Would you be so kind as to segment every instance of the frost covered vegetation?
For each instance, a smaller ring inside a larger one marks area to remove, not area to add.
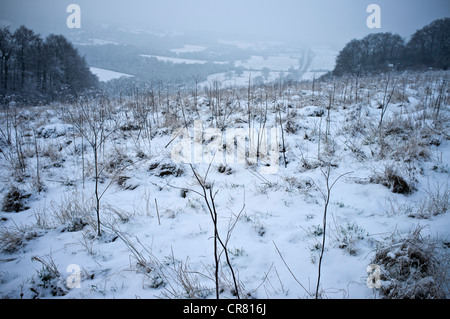
[[[80,99],[74,104],[56,103],[48,106],[26,107],[11,103],[1,110],[0,127],[1,202],[0,223],[0,296],[4,298],[430,298],[448,298],[449,196],[450,121],[448,71],[409,72],[366,76],[347,76],[310,82],[282,82],[244,87],[225,87],[216,81],[202,88],[188,89],[181,87],[159,91],[156,86],[115,99],[102,96]],[[220,151],[231,152],[236,139],[227,144],[222,135],[207,134],[207,128],[255,130],[277,128],[277,170],[272,174],[262,174],[261,169],[268,166],[262,134],[245,139],[246,163],[227,162],[212,159],[209,146],[218,144]],[[188,134],[203,146],[205,163],[177,163],[172,160],[172,150]],[[377,264],[381,270],[381,288],[370,288],[366,285],[368,264]],[[72,287],[72,264],[79,265],[80,287]],[[249,145],[255,145],[259,151],[256,162],[250,160]],[[194,121],[202,121],[203,132],[194,135]]]

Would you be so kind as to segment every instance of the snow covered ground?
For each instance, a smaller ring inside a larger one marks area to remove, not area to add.
[[[183,63],[188,64],[204,64],[210,62],[205,60],[192,59],[178,58],[161,56],[140,54],[142,55],[139,56],[144,57],[151,58],[155,58],[160,61],[165,62],[170,62],[175,64],[179,64]],[[212,63],[220,64],[224,64],[228,62],[224,62],[215,61]]]
[[[89,42],[77,42],[73,44],[78,45],[85,46],[96,45],[119,45],[119,43],[112,41],[102,39],[98,39],[94,38],[95,39],[89,39]]]
[[[170,62],[176,64],[184,63],[187,64],[204,64],[208,62],[203,60],[190,59],[178,58],[159,56],[153,55],[149,55],[141,54],[140,57],[155,58],[159,60],[159,61],[166,62]]]
[[[206,50],[207,48],[203,46],[195,45],[191,45],[187,44],[182,47],[182,48],[173,49],[170,51],[177,53],[183,53],[196,52],[200,52]]]
[[[291,55],[273,55],[266,57],[254,55],[250,59],[243,61],[236,61],[234,65],[245,69],[242,74],[238,75],[231,72],[214,74],[208,76],[207,80],[201,83],[202,87],[213,81],[218,80],[225,86],[244,86],[248,85],[248,80],[269,83],[274,81],[278,81],[288,75],[290,69],[296,70],[306,68],[301,74],[298,80],[311,81],[318,78],[334,68],[337,51],[327,46],[315,46],[310,48],[311,62],[310,66],[300,65],[302,60],[301,56],[296,57]],[[304,53],[308,53],[306,49]],[[266,69],[265,73],[262,69]]]
[[[248,86],[249,80],[254,84],[277,82],[279,82],[280,78],[283,80],[289,74],[283,71],[279,72],[275,72],[271,71],[266,74],[260,71],[243,71],[241,75],[237,75],[232,72],[224,73],[219,73],[213,74],[208,76],[206,81],[200,82],[199,85],[201,87],[207,86],[215,81],[219,81],[223,87],[244,86]],[[327,72],[323,72],[309,71],[301,74],[301,80],[307,81],[311,81],[318,78]]]
[[[448,87],[439,89],[448,73],[398,74],[395,81],[386,82],[386,77],[359,79],[358,100],[351,77],[334,84],[317,82],[313,91],[310,83],[285,88],[283,92],[254,88],[251,102],[251,127],[277,128],[277,173],[262,175],[263,161],[257,163],[194,163],[194,168],[212,190],[219,234],[224,242],[239,285],[239,296],[246,298],[314,298],[324,230],[323,222],[327,186],[326,171],[330,168],[329,185],[334,182],[327,211],[326,234],[319,293],[322,298],[380,298],[380,290],[367,286],[368,268],[381,248],[397,246],[413,231],[422,228],[421,237],[435,241],[438,252],[448,259],[450,219],[448,211],[450,156]],[[88,140],[94,137],[88,129],[79,134],[77,116],[101,110],[95,101],[91,101],[92,112],[77,113],[75,106],[61,105],[19,109],[17,136],[11,126],[11,113],[2,112],[0,169],[2,208],[0,215],[0,298],[215,298],[214,227],[204,194],[189,164],[173,162],[173,150],[183,141],[184,134],[172,134],[186,119],[192,135],[193,121],[202,119],[204,128],[249,129],[247,89],[222,90],[217,114],[214,107],[219,99],[200,95],[197,108],[190,93],[183,94],[183,108],[178,104],[179,96],[161,102],[158,109],[141,101],[112,101],[100,130],[105,140],[98,149],[101,235],[97,237],[94,152]],[[236,294],[225,254],[219,245],[221,298],[234,298]],[[385,85],[395,90],[383,120],[381,141],[379,125]],[[190,142],[200,142],[205,156],[209,147],[222,138],[206,132]],[[18,167],[16,144],[20,147],[26,165]],[[398,192],[400,186],[409,187],[409,192]],[[6,212],[6,208],[18,208],[19,212]],[[12,198],[12,205],[6,205],[6,198]],[[439,116],[434,118],[440,100]],[[327,109],[333,91],[332,106]],[[284,129],[282,136],[279,115]]]
[[[259,56],[252,56],[249,60],[245,61],[237,61],[235,64],[237,67],[242,66],[248,69],[256,69],[260,70],[264,68],[268,68],[272,70],[282,71],[286,71],[290,68],[298,68],[299,60],[288,56],[279,55],[281,56],[270,56],[266,58]]]
[[[90,67],[91,72],[95,75],[97,75],[100,81],[103,82],[107,82],[113,79],[115,79],[123,77],[134,77],[131,75],[127,74],[113,71],[100,68],[92,67]]]

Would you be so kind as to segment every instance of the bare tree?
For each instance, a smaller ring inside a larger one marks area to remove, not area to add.
[[[321,169],[321,172],[325,179],[326,185],[326,194],[319,188],[324,200],[323,226],[322,242],[320,255],[319,259],[318,270],[318,276],[315,297],[317,300],[319,297],[319,291],[321,275],[321,269],[325,246],[326,236],[327,216],[328,208],[330,201],[331,195],[331,191],[334,186],[339,179],[346,175],[352,172],[348,172],[340,175],[332,182],[330,181],[331,171],[331,163],[324,163],[326,169]]]
[[[95,186],[94,193],[96,205],[97,225],[97,235],[101,237],[100,218],[100,202],[102,194],[99,188],[99,180],[103,169],[100,167],[99,156],[101,148],[104,146],[108,138],[115,130],[105,131],[106,123],[109,117],[110,111],[106,102],[97,103],[97,101],[93,102],[88,100],[84,100],[75,107],[75,111],[69,111],[69,115],[73,125],[74,125],[82,136],[92,148],[94,157],[94,176]]]
[[[222,246],[226,261],[231,273],[234,285],[234,287],[237,299],[240,299],[238,283],[233,267],[232,267],[228,252],[227,244],[230,237],[230,230],[227,236],[227,240],[223,241],[219,234],[218,229],[218,216],[215,203],[215,197],[219,191],[213,192],[213,185],[207,182],[206,181],[207,177],[211,164],[210,164],[206,173],[204,177],[199,176],[197,172],[191,164],[190,166],[196,180],[201,187],[201,192],[193,191],[203,197],[206,204],[212,220],[214,228],[214,249],[215,271],[216,298],[219,299],[219,278],[220,258],[220,254],[218,248],[219,243]],[[241,213],[245,207],[245,203],[236,219],[236,223]]]

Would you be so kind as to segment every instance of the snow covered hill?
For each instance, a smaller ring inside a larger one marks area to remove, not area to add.
[[[223,298],[304,298],[347,298],[448,297],[449,197],[450,143],[449,72],[406,73],[360,78],[349,77],[325,81],[245,87],[222,87],[194,96],[191,91],[174,92],[172,96],[148,94],[108,101],[88,101],[83,104],[10,109],[1,111],[0,200],[0,298],[216,298],[216,287]],[[183,150],[190,161],[175,160]],[[317,296],[319,262],[321,273]]]

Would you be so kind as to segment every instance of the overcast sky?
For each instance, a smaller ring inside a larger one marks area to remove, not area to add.
[[[116,24],[127,27],[145,28],[149,27],[178,32],[197,31],[223,32],[232,34],[241,33],[274,39],[292,39],[296,41],[313,41],[321,43],[337,42],[344,43],[354,38],[360,38],[371,32],[394,32],[406,37],[436,19],[450,16],[450,0],[32,0],[0,0],[0,19],[12,21],[16,24],[24,24],[32,27],[35,22],[50,26],[65,26],[67,16],[66,7],[72,3],[80,5],[82,22],[94,22],[104,24]],[[381,29],[369,29],[366,25],[366,20],[369,15],[366,11],[367,6],[372,3],[378,4],[381,9]]]

